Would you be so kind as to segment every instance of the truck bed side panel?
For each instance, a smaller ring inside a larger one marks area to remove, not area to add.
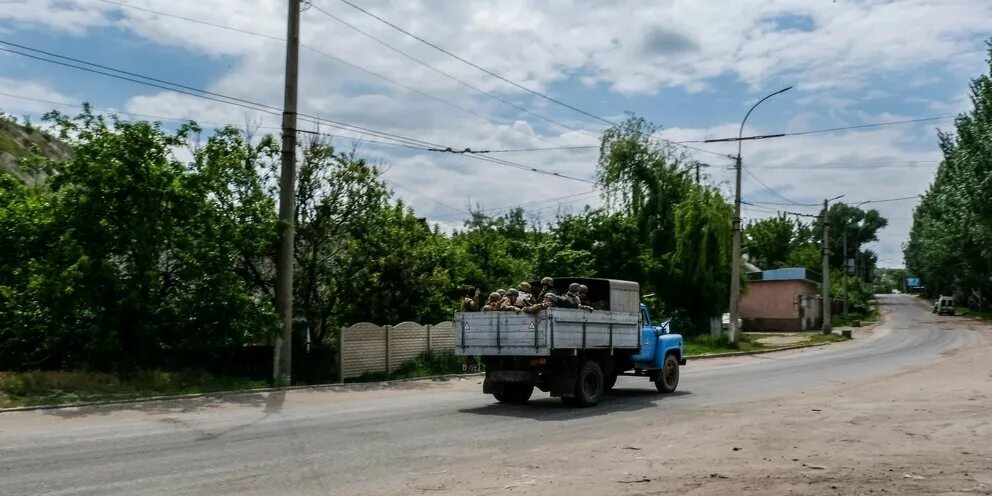
[[[554,308],[534,314],[519,314],[507,312],[456,313],[454,324],[457,355],[498,356],[548,356],[553,349],[637,349],[639,345],[639,314],[623,312],[591,312],[580,310]]]

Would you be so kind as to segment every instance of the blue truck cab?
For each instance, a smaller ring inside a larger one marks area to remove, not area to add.
[[[655,380],[658,389],[667,392],[674,391],[678,381],[678,366],[687,364],[684,355],[684,339],[680,334],[672,333],[670,327],[671,319],[666,320],[658,325],[653,324],[650,311],[646,305],[641,302],[640,306],[641,320],[641,339],[639,352],[631,357],[635,371],[652,375],[658,375],[659,380]]]

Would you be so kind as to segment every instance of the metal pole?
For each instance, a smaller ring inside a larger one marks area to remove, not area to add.
[[[847,227],[845,224],[843,234],[843,280],[842,278],[843,286],[843,315],[846,319],[848,315],[848,263],[847,254],[848,253],[847,246]]]
[[[822,310],[823,314],[822,334],[831,334],[831,310],[829,260],[829,228],[827,210],[828,199],[824,199],[823,216],[822,220],[823,226],[823,244],[822,248],[823,280],[822,284],[823,288],[823,306]]]
[[[791,86],[765,96],[754,104],[749,110],[742,121],[739,131],[738,141],[738,153],[736,157],[736,179],[734,213],[734,217],[732,221],[732,268],[729,313],[729,340],[733,343],[738,343],[739,337],[738,321],[739,317],[741,246],[741,198],[742,148],[743,129],[749,116],[756,107],[771,97],[789,90]]]
[[[695,181],[698,186],[700,183],[700,163],[697,162],[695,165]]]
[[[276,265],[276,306],[282,323],[281,334],[277,336],[274,349],[273,372],[273,382],[277,385],[287,385],[291,383],[292,358],[293,292],[294,229],[296,168],[295,164],[297,140],[297,105],[300,13],[301,7],[300,0],[288,0],[287,40],[285,74],[284,108],[282,124],[282,142],[279,210],[280,237]]]

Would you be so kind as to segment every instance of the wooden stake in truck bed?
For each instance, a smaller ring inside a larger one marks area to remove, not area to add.
[[[510,312],[458,312],[454,318],[456,353],[468,357],[480,356],[486,369],[483,391],[506,403],[526,403],[535,387],[559,397],[568,404],[590,406],[597,404],[604,392],[612,388],[619,374],[645,375],[653,381],[660,392],[673,392],[678,385],[679,365],[684,365],[682,336],[668,332],[668,322],[654,326],[647,308],[639,302],[639,286],[633,282],[602,279],[558,278],[556,284],[565,287],[574,282],[587,285],[606,310],[592,311],[551,307],[534,314]]]

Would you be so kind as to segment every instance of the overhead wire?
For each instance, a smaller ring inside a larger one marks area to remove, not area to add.
[[[343,3],[418,41],[459,61],[464,63],[500,80],[541,98],[612,126],[617,125],[606,119],[576,107],[550,96],[527,87],[470,61],[438,45],[418,36],[367,10],[347,0],[339,0]]]
[[[773,137],[781,137],[798,136],[834,132],[848,130],[888,126],[950,119],[955,118],[955,115],[940,116],[910,119],[848,126],[830,128],[813,130],[797,132],[775,133]],[[703,143],[708,142],[708,140],[689,140],[682,143]]]
[[[534,90],[460,56],[397,25],[347,0],[340,1],[366,15],[438,51],[493,77],[538,97],[606,124],[613,127],[617,126],[617,123],[567,103],[541,92]],[[423,62],[404,53],[371,35],[364,33],[358,28],[337,17],[318,6],[313,4],[314,9],[350,27],[383,45],[423,65]],[[687,145],[683,143],[656,137],[661,141],[696,151],[721,156],[729,156],[724,154]],[[512,103],[508,103],[515,107],[544,120],[550,119],[520,107]],[[568,126],[553,120],[549,121],[555,124],[585,134],[586,131]],[[489,92],[482,93],[492,96]],[[454,79],[465,84],[462,80]],[[426,66],[436,70],[428,64]]]
[[[0,40],[0,44],[11,46],[91,66],[87,67],[51,59],[0,47],[0,51],[8,52],[38,60],[77,69],[131,82],[221,103],[229,104],[272,115],[281,115],[277,107],[203,90],[186,85],[146,76],[40,50]],[[301,113],[297,115],[303,120],[318,125],[325,125],[353,132],[369,134],[373,136],[394,141],[401,146],[425,151],[429,148],[445,147],[437,143],[399,135],[352,124],[345,123],[326,118]],[[480,156],[468,155],[473,159],[516,168],[533,172],[583,182],[595,184],[593,181],[506,160]],[[118,75],[108,71],[120,72]],[[304,133],[312,131],[297,130]]]
[[[461,111],[497,125],[510,126],[510,128],[529,137],[533,137],[543,141],[549,140],[537,134],[531,134],[512,126],[510,122],[501,121],[474,111],[451,101],[421,90],[343,59],[306,43],[301,43],[300,47],[333,61],[370,75],[381,80]],[[124,8],[132,9],[160,16],[178,19],[185,21],[268,39],[285,43],[285,38],[227,25],[220,24],[162,11],[140,7],[112,0],[95,0],[108,4]]]
[[[568,125],[546,116],[539,114],[511,101],[485,90],[434,66],[397,48],[377,37],[331,13],[317,5],[312,5],[313,9],[388,49],[416,63],[479,93],[551,124],[570,130],[586,134],[584,130]]]
[[[794,201],[777,192],[777,191],[770,187],[754,174],[747,168],[742,167],[742,170],[755,181],[766,190],[775,196],[785,201],[791,205],[804,205]]]

